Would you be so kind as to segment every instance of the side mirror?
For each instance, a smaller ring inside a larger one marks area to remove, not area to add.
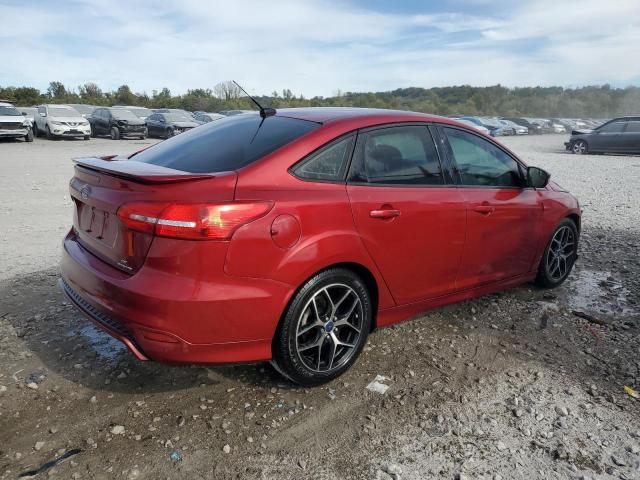
[[[21,112],[22,116],[25,116],[26,118],[27,114],[26,112],[25,112]]]
[[[531,166],[527,168],[527,186],[534,188],[542,188],[546,187],[549,181],[550,174],[541,168]]]

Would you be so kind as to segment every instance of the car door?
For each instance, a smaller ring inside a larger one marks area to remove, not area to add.
[[[101,135],[105,132],[103,132],[103,128],[101,124],[102,114],[103,109],[97,109],[93,112],[92,116],[92,120],[91,122],[94,134],[97,135]]]
[[[624,131],[622,135],[623,141],[623,145],[622,147],[625,152],[636,153],[640,153],[640,119],[635,119],[627,122]]]
[[[157,124],[158,114],[153,114],[146,118],[148,135],[151,136],[156,136],[157,134]]]
[[[612,152],[623,151],[623,133],[625,125],[625,122],[617,120],[607,123],[595,130],[587,139],[588,146],[588,150],[591,151]]]
[[[457,181],[466,205],[467,215],[467,233],[462,261],[456,284],[462,290],[524,274],[531,270],[538,244],[538,226],[541,219],[542,205],[538,192],[526,187],[524,168],[509,154],[495,144],[474,133],[453,127],[442,127],[441,131],[446,141],[447,151],[455,164]]]
[[[427,124],[406,124],[372,128],[359,132],[354,152],[347,187],[355,225],[366,249],[378,267],[396,302],[401,305],[443,295],[453,291],[464,245],[466,216],[464,201],[458,188],[445,181],[437,149]]]

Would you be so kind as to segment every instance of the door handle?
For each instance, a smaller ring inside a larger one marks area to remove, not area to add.
[[[371,218],[384,219],[388,219],[397,217],[401,214],[400,210],[392,209],[382,209],[378,210],[372,210],[369,214]]]
[[[494,207],[490,205],[478,205],[473,208],[474,211],[479,213],[483,215],[488,215],[495,211],[495,207]]]

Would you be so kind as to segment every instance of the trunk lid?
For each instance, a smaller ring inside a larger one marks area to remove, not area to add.
[[[75,174],[70,183],[70,193],[75,205],[74,216],[74,229],[79,243],[87,250],[100,259],[120,270],[133,275],[143,264],[153,240],[154,235],[130,230],[118,219],[117,212],[122,205],[131,202],[213,202],[233,200],[237,176],[236,172],[227,172],[211,174],[195,174],[126,159],[113,161],[113,157],[75,159]]]

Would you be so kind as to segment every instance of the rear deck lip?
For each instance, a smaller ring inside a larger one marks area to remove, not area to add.
[[[76,301],[67,289],[64,281],[61,277],[58,282],[59,287],[65,295],[74,305],[81,312],[99,328],[111,336],[125,345],[134,355],[139,361],[149,361],[150,359],[129,339],[110,328],[102,322],[94,315]]]

